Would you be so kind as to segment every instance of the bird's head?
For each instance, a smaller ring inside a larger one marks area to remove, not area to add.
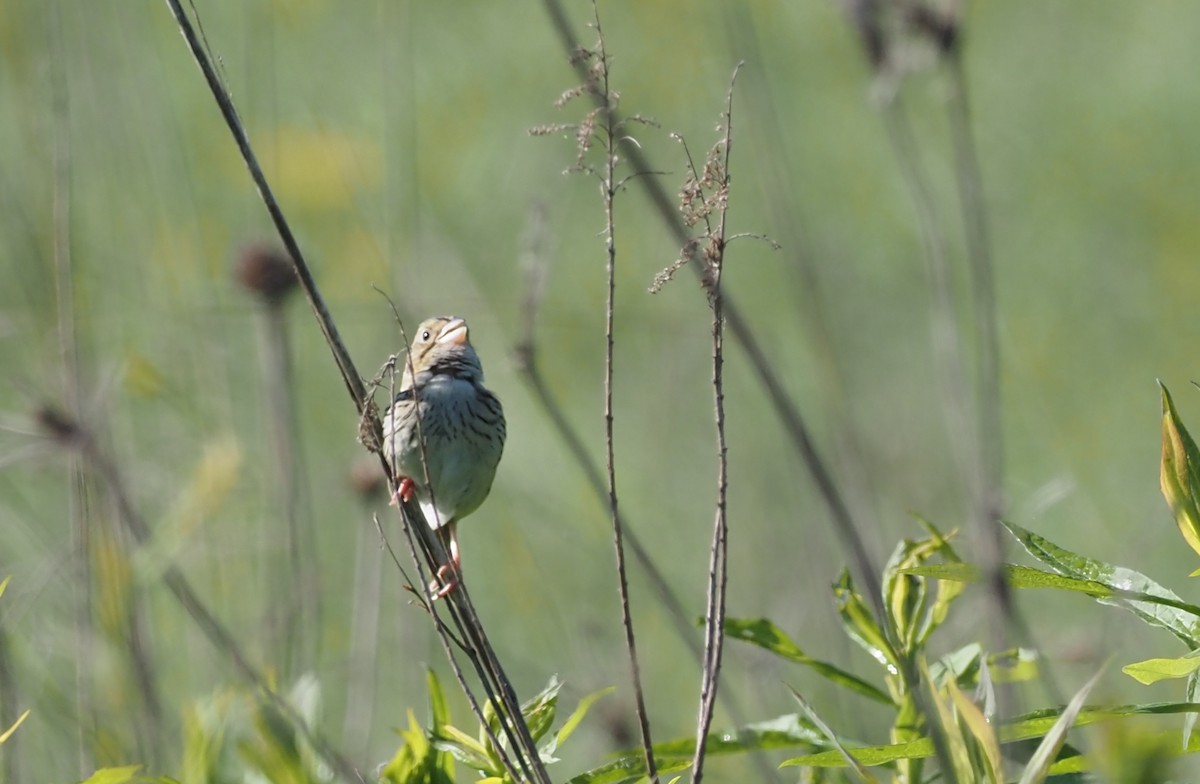
[[[468,326],[463,319],[451,316],[428,318],[417,327],[410,350],[411,367],[418,384],[424,384],[437,375],[448,375],[478,383],[483,381],[483,373],[480,361],[469,341]],[[405,376],[409,376],[408,362],[406,363]]]

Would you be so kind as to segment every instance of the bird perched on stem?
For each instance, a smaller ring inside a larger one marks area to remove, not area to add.
[[[396,493],[400,500],[416,498],[428,523],[446,542],[451,562],[441,565],[429,589],[435,599],[445,596],[457,586],[461,563],[457,540],[457,524],[481,505],[490,491],[506,438],[506,425],[501,404],[495,395],[483,386],[483,371],[479,358],[470,343],[467,324],[458,317],[435,317],[422,322],[416,331],[402,377],[400,388],[383,423],[383,450],[398,485]]]

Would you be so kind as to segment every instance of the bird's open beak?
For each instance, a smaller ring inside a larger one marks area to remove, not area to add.
[[[468,339],[468,329],[464,320],[460,318],[453,318],[444,325],[438,336],[437,341],[440,344],[449,344],[462,345],[467,343]]]

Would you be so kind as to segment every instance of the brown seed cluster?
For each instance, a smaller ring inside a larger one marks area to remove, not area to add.
[[[235,276],[243,286],[268,304],[279,304],[296,288],[298,282],[293,265],[287,254],[274,246],[264,243],[257,243],[244,248],[241,252],[235,266]]]

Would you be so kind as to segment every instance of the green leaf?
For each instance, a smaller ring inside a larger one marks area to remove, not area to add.
[[[1190,702],[1200,702],[1200,672],[1194,672],[1187,680],[1185,692],[1185,698]],[[1182,730],[1182,744],[1185,749],[1189,746],[1189,742],[1199,714],[1195,713],[1190,713],[1185,716],[1184,724]]]
[[[1045,588],[1080,592],[1096,597],[1104,597],[1113,596],[1114,590],[1102,583],[1090,580],[1085,580],[1023,566],[1009,564],[1004,566],[1005,579],[1012,588]],[[981,578],[981,572],[976,566],[965,563],[950,563],[913,567],[905,570],[908,574],[955,582],[978,582]]]
[[[1102,721],[1137,715],[1169,715],[1200,712],[1200,703],[1185,702],[1111,706],[1091,706],[1083,708],[1074,718],[1072,727],[1085,726]],[[849,747],[850,751],[857,761],[866,766],[874,766],[902,760],[933,757],[934,750],[931,738],[923,737],[910,742],[881,746]],[[1062,709],[1052,708],[1024,714],[1001,726],[999,733],[1001,743],[1005,744],[1045,736],[1062,715]],[[845,762],[836,751],[825,751],[786,760],[781,766],[834,767],[845,767]]]
[[[1046,539],[1010,522],[1001,522],[1031,555],[1062,574],[1103,584],[1113,593],[1111,597],[1096,597],[1099,602],[1129,610],[1148,624],[1168,630],[1192,649],[1200,647],[1200,609],[1184,602],[1175,594],[1139,572],[1081,556],[1058,546]]]
[[[982,711],[951,681],[946,684],[946,689],[962,720],[984,753],[983,757],[987,764],[988,780],[992,782],[1004,782],[1002,762],[998,740],[992,725],[985,717]]]
[[[709,756],[725,754],[803,747],[825,748],[830,745],[817,727],[797,714],[787,714],[770,720],[750,724],[736,731],[714,732],[709,734],[706,749]],[[695,753],[695,739],[693,735],[653,745],[655,756],[686,758],[690,760]]]
[[[632,784],[645,777],[646,770],[644,757],[640,753],[624,757],[576,776],[569,780],[567,784]],[[656,758],[655,762],[659,775],[675,773],[690,768],[691,760],[660,760]]]
[[[843,569],[838,580],[833,586],[835,601],[846,633],[893,676],[899,674],[898,656],[886,638],[862,597],[854,588],[852,579],[847,569]]]
[[[28,709],[23,712],[9,728],[0,733],[0,744],[2,744],[8,740],[22,723],[23,723],[30,713],[30,709]]]
[[[438,753],[434,746],[441,741],[431,742],[417,721],[413,711],[409,709],[407,713],[409,728],[400,733],[404,743],[382,772],[381,779],[392,784],[453,784],[453,778],[436,762]]]
[[[894,705],[893,700],[885,693],[871,684],[831,664],[809,657],[781,630],[767,618],[753,619],[726,619],[723,627],[726,636],[754,644],[790,661],[807,666],[832,682],[883,704]]]
[[[2,597],[11,579],[11,575],[6,577],[2,580],[0,580],[0,597]]]
[[[1129,664],[1122,668],[1123,672],[1144,685],[1149,685],[1162,680],[1170,679],[1185,678],[1190,676],[1200,669],[1200,651],[1193,651],[1185,656],[1176,658],[1155,658]]]
[[[877,779],[849,753],[836,734],[819,716],[807,701],[792,687],[788,686],[789,691],[812,723],[819,728],[826,739],[844,759],[848,766],[852,768],[860,779],[868,784],[879,784]]]
[[[1196,553],[1200,555],[1200,451],[1179,418],[1170,394],[1165,385],[1160,382],[1162,393],[1162,451],[1160,477],[1161,491],[1169,506],[1184,539]]]
[[[549,731],[555,718],[558,695],[562,687],[562,683],[555,674],[550,680],[546,688],[522,704],[521,711],[533,740],[536,743]]]
[[[588,694],[582,699],[575,710],[569,717],[553,738],[542,751],[548,754],[553,754],[574,732],[595,702],[601,698],[615,692],[615,687],[608,687]]]
[[[141,764],[116,768],[106,768],[95,771],[92,775],[80,784],[126,784],[135,780],[137,773],[141,768]]]
[[[930,559],[939,555],[952,563],[961,560],[945,536],[927,521],[921,521],[931,537],[917,541],[903,540],[893,552],[883,570],[882,592],[890,623],[901,639],[906,650],[912,651],[924,643],[932,632],[945,620],[950,606],[963,590],[960,586],[950,583],[938,585],[932,600],[926,582],[910,573],[909,568],[922,565]]]
[[[436,736],[442,726],[449,724],[450,720],[449,708],[440,681],[433,669],[427,667],[427,687],[429,694],[432,732]],[[430,764],[452,781],[454,777],[454,768],[453,757],[447,752],[436,748],[435,744],[435,752]]]
[[[1018,784],[1039,784],[1046,779],[1050,767],[1066,739],[1066,735],[1083,707],[1088,696],[1098,681],[1103,669],[1097,671],[1081,689],[1075,694],[1051,729],[1045,736],[1024,770]]]
[[[452,725],[446,724],[438,728],[438,735],[433,742],[433,746],[440,751],[449,752],[456,760],[476,770],[486,773],[496,773],[499,767],[498,763],[494,760],[486,747],[476,739]]]

